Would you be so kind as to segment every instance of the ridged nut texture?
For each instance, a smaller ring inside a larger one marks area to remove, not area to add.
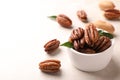
[[[83,29],[79,27],[79,28],[73,30],[70,36],[70,41],[73,42],[75,40],[82,38],[84,35],[84,30]]]
[[[118,19],[120,16],[120,10],[114,9],[107,9],[109,10],[105,10],[104,16],[108,19]]]
[[[78,40],[74,40],[73,45],[74,49],[78,51],[82,48],[84,48],[85,42],[84,36],[83,38],[82,38]]]
[[[95,26],[91,23],[90,23],[86,25],[85,30],[85,37],[84,35],[86,43],[91,47],[93,47],[93,46],[98,39],[99,39],[99,35],[97,30]]]
[[[72,26],[72,20],[67,16],[63,14],[61,14],[57,16],[56,20],[60,25],[64,27],[69,28]]]
[[[77,15],[79,19],[83,22],[87,22],[87,15],[85,11],[83,10],[79,10],[78,12],[77,10]]]
[[[54,73],[59,71],[61,65],[59,60],[55,60],[51,59],[52,60],[46,60],[42,62],[39,63],[39,69],[44,72],[50,73]]]
[[[107,49],[111,46],[111,41],[108,37],[104,36],[101,36],[97,42],[95,44],[93,48],[95,48],[93,49],[97,51],[95,52],[101,52]]]
[[[48,52],[56,50],[59,46],[60,42],[60,41],[56,39],[52,39],[54,40],[51,40],[44,45],[45,51]]]

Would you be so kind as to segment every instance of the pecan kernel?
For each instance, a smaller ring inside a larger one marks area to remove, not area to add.
[[[41,71],[51,73],[58,72],[61,65],[59,60],[55,60],[51,59],[53,60],[46,60],[42,62],[39,63],[39,68]]]
[[[107,9],[109,10],[105,10],[104,16],[108,19],[118,19],[120,16],[120,11],[116,9]]]
[[[71,43],[72,42],[75,40],[82,38],[84,35],[84,30],[83,29],[79,27],[79,28],[73,30],[70,36]]]
[[[56,20],[60,25],[64,27],[69,28],[71,27],[72,23],[71,19],[67,16],[63,14],[61,14],[57,16]]]
[[[99,39],[99,35],[97,30],[95,26],[91,23],[90,23],[86,26],[85,31],[85,40],[87,44],[91,47],[93,47],[94,43]]]
[[[87,20],[87,15],[85,11],[83,10],[79,10],[81,11],[77,11],[77,15],[80,20],[84,22],[88,21]]]
[[[52,51],[58,48],[60,43],[60,41],[56,39],[52,39],[54,40],[51,40],[44,45],[45,51],[47,52]]]

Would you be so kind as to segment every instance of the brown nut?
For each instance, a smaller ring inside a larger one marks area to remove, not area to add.
[[[44,45],[44,46],[46,52],[50,52],[55,50],[59,47],[60,41],[56,39],[52,39],[54,40],[51,40]]]
[[[95,26],[91,23],[88,23],[90,24],[86,25],[85,30],[85,40],[87,44],[91,47],[93,47],[94,43],[99,39],[99,35],[97,30]]]
[[[101,1],[99,4],[100,9],[106,11],[104,10],[110,9],[114,9],[115,7],[114,3],[112,1],[108,1],[104,0],[106,1]]]
[[[116,9],[107,9],[109,10],[105,10],[104,16],[108,19],[111,19],[109,20],[114,19],[118,19],[120,16],[120,11]]]
[[[61,14],[57,16],[56,20],[60,25],[64,27],[69,28],[72,26],[72,22],[70,18],[63,14]]]
[[[84,35],[84,30],[83,29],[79,27],[79,28],[73,30],[70,36],[70,37],[69,41],[72,42],[75,40],[82,38]]]
[[[54,73],[59,71],[61,65],[59,60],[56,60],[52,59],[50,60],[46,60],[42,62],[39,63],[39,69],[44,72],[50,73]]]
[[[74,49],[78,51],[79,51],[80,48],[84,48],[85,42],[84,36],[83,38],[82,38],[78,40],[74,40],[73,45]]]
[[[97,42],[95,44],[93,48],[95,48],[93,49],[97,51],[95,52],[101,52],[107,49],[111,46],[111,41],[108,37],[104,36],[101,36]]]
[[[83,22],[87,22],[87,15],[85,11],[83,10],[79,10],[78,12],[77,10],[77,15],[79,19]]]
[[[88,48],[84,48],[80,49],[80,52],[87,54],[95,54],[96,53],[95,50]]]
[[[97,27],[97,28],[105,30],[109,32],[109,33],[113,33],[115,30],[114,26],[111,24],[107,22],[99,20],[96,21],[92,23]]]

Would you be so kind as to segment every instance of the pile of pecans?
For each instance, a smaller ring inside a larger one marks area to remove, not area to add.
[[[101,52],[105,50],[111,46],[111,41],[108,37],[104,36],[101,36],[99,35],[97,30],[95,26],[93,25],[95,24],[90,23],[86,25],[85,28],[85,29],[80,28],[80,27],[76,29],[73,30],[70,36],[69,41],[73,44],[73,48],[78,51],[84,53],[88,53],[89,54],[93,53],[97,53]]]

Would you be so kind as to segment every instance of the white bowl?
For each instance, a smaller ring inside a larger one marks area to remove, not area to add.
[[[89,54],[81,53],[71,48],[72,49],[68,48],[68,50],[67,48],[69,56],[71,61],[74,66],[80,70],[90,72],[98,71],[103,69],[107,66],[111,59],[113,51],[113,46],[114,48],[113,43],[112,41],[112,45],[106,50],[102,52],[93,54]]]

